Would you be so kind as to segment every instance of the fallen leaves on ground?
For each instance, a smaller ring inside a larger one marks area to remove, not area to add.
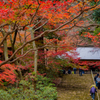
[[[61,85],[57,88],[58,92],[58,99],[56,100],[91,100],[91,97],[89,91],[90,87],[93,83],[93,80],[91,74],[83,74],[83,76],[79,76],[79,74],[72,74],[70,75],[66,75],[63,77],[62,84],[59,84]],[[97,97],[96,98],[97,100]]]

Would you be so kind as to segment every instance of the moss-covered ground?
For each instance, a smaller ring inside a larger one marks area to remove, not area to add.
[[[79,76],[79,74],[71,74],[69,75],[64,75],[63,79],[62,80],[62,84],[61,82],[60,86],[57,87],[58,95],[58,99],[56,100],[92,100],[89,92],[90,86],[94,83],[92,78],[91,74],[83,74],[83,76]],[[99,100],[97,98],[97,94],[95,100]],[[100,90],[97,91],[100,92]]]

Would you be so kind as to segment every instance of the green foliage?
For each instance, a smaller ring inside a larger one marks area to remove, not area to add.
[[[48,39],[52,39],[54,38],[60,40],[61,40],[61,37],[57,37],[59,36],[55,33],[52,32],[47,35],[44,36]]]
[[[92,34],[93,32],[93,31],[88,29],[87,27],[86,29],[82,29],[79,33],[79,34],[81,37],[82,38],[85,40],[86,38],[86,42],[88,39],[88,43],[91,43],[92,42],[91,38],[87,37],[85,37],[83,36],[87,34],[87,32],[88,32]]]
[[[20,85],[27,86],[31,85],[28,81],[22,80],[19,82]]]
[[[38,96],[38,100],[56,100],[57,96],[57,91],[56,93],[55,88],[51,88],[50,86],[46,86],[45,89],[42,85],[40,89],[40,90],[37,91]]]
[[[37,78],[38,84],[37,82],[37,87],[38,89],[40,83],[41,84],[44,86],[53,86],[55,85],[51,83],[51,79],[49,78],[48,78],[38,75]]]
[[[4,86],[7,86],[8,82],[3,82]]]
[[[27,88],[23,86],[19,86],[19,88],[13,88],[8,90],[8,93],[12,96],[12,100],[35,100],[33,98],[36,96],[34,95],[35,93],[34,89],[32,85],[29,85]]]
[[[100,24],[100,9],[97,9],[96,11],[95,9],[92,15],[93,17],[93,20]]]
[[[65,68],[68,67],[72,67],[72,68],[77,66],[72,62],[70,62],[72,61],[68,59],[64,59],[58,58],[56,56],[56,61],[62,63],[59,65],[63,65],[61,66]]]
[[[91,4],[89,5],[93,6],[97,3],[93,1],[89,3]]]
[[[90,4],[92,6],[93,6],[97,3],[95,1],[91,1]],[[100,3],[100,1],[99,1],[97,5],[99,5]]]
[[[100,24],[100,9],[96,9],[95,11],[94,9],[92,16],[93,20]],[[94,1],[93,1],[89,4],[92,6],[93,6],[97,3]],[[97,5],[100,5],[100,1],[99,1]]]
[[[49,68],[46,73],[47,73],[46,76],[52,79],[59,76],[57,70],[58,69],[60,68],[54,69],[53,70],[52,66],[49,66]],[[56,65],[56,67],[60,67],[58,66]]]
[[[32,72],[32,75],[35,75],[35,72]]]
[[[100,27],[96,27],[98,28],[95,28],[94,33],[94,35],[98,35],[96,34],[100,33]]]
[[[15,87],[10,88],[9,87],[7,91],[3,90],[0,90],[0,100],[56,100],[57,96],[57,94],[56,87],[53,87],[53,85],[50,80],[50,79],[45,77],[39,76],[37,78],[37,83],[36,87],[37,89],[38,90],[34,91],[34,87],[30,82],[23,80],[22,79],[19,83],[19,88],[13,88]]]
[[[0,90],[0,100],[12,100],[12,96],[6,91],[2,90]]]
[[[93,31],[88,29],[89,28],[83,28],[85,29],[81,29],[79,32],[80,37],[82,35],[86,35],[85,31],[86,32],[93,33]]]
[[[83,35],[85,34],[83,33],[88,31],[86,29],[82,29],[79,33],[80,36]]]

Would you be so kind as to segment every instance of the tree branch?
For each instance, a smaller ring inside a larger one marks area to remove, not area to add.
[[[47,30],[43,32],[39,35],[33,39],[28,41],[25,43],[15,51],[11,57],[7,60],[6,60],[0,64],[0,66],[4,65],[5,64],[12,59],[15,54],[29,43],[30,43],[36,40],[37,39],[38,39],[45,34],[52,32],[55,32],[62,28],[64,26],[72,22],[84,13],[84,12],[96,7],[96,4],[95,6],[82,10],[78,15],[69,21],[64,23],[64,24],[61,25],[57,28],[53,30]],[[6,38],[8,35],[5,37]],[[10,34],[11,34],[11,33],[10,32]],[[4,40],[4,39],[3,38],[3,40]]]

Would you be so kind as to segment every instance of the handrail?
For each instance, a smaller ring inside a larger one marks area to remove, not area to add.
[[[93,73],[91,69],[91,73],[94,84],[96,85],[94,79]],[[99,100],[99,97],[98,92],[97,90],[97,94],[98,100]]]

